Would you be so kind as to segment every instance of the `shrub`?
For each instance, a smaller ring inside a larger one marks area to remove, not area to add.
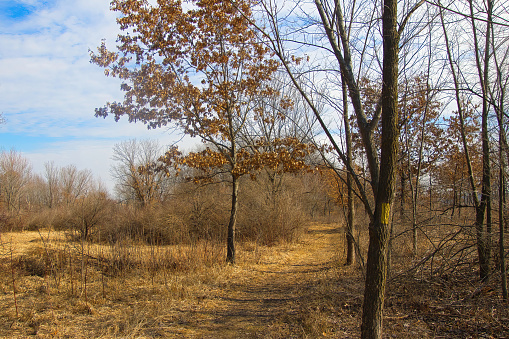
[[[255,241],[264,245],[272,245],[282,242],[291,242],[298,239],[303,226],[309,219],[303,211],[302,204],[299,195],[294,194],[284,185],[276,192],[268,192],[260,182],[246,182],[241,201],[243,202],[239,216],[238,229],[238,234],[239,240],[246,240]]]
[[[110,223],[101,226],[97,235],[96,240],[101,241],[107,241],[111,243],[115,243],[127,239],[144,243],[158,245],[167,245],[188,242],[189,236],[187,227],[183,221],[177,216],[167,211],[163,205],[156,206],[140,207],[120,205],[115,208],[115,217]]]
[[[176,192],[175,197],[170,203],[168,207],[188,227],[189,238],[193,241],[201,240],[222,241],[226,238],[226,229],[229,218],[230,210],[230,197],[229,186],[225,184],[217,184],[200,186],[190,183],[181,184]]]
[[[11,214],[11,213],[0,212],[0,232],[5,232],[22,231],[24,228],[25,224],[24,219],[22,215]]]
[[[100,226],[105,225],[110,223],[112,215],[113,203],[103,192],[93,192],[85,197],[77,199],[75,203],[69,206],[61,206],[39,214],[38,216],[32,218],[31,225],[34,227],[40,227],[44,228],[50,226],[55,230],[68,232],[72,239],[91,239],[95,234]]]
[[[26,230],[33,231],[50,228],[53,227],[55,216],[55,210],[47,208],[45,208],[37,211],[31,212],[27,222]]]

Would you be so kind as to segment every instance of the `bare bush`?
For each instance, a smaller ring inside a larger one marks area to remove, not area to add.
[[[166,245],[183,243],[187,243],[189,238],[187,227],[179,217],[170,212],[163,206],[140,208],[134,206],[120,205],[115,207],[114,212],[115,216],[109,224],[105,224],[101,226],[94,239],[100,241],[106,241],[110,243],[116,243],[121,242],[127,239],[141,243],[156,245]]]
[[[73,206],[56,208],[52,211],[47,211],[38,218],[33,218],[32,227],[46,225],[58,231],[65,231],[70,235],[72,239],[90,239],[98,232],[100,227],[111,223],[113,203],[104,192],[98,190],[88,194],[88,195],[76,200],[76,202]]]
[[[298,239],[305,223],[309,221],[308,214],[304,212],[304,206],[303,195],[301,191],[298,187],[301,184],[294,180],[295,177],[287,174],[275,190],[272,182],[265,176],[261,175],[254,181],[249,181],[244,184],[245,188],[241,193],[244,197],[245,202],[241,207],[239,215],[239,239],[245,241],[255,241],[260,244],[265,245],[272,245],[282,242],[291,242]]]
[[[182,183],[176,190],[175,196],[169,205],[169,208],[174,211],[175,215],[182,219],[189,229],[189,235],[193,241],[204,239],[212,241],[223,241],[226,237],[226,232],[225,225],[227,225],[230,211],[230,193],[227,185],[219,184],[197,186],[192,183]]]
[[[288,242],[294,241],[298,238],[303,226],[308,219],[300,208],[299,203],[296,199],[287,193],[283,197],[279,197],[277,202],[266,201],[264,198],[258,200],[256,196],[248,199],[249,203],[243,206],[239,215],[239,240],[251,240],[263,245],[274,245],[281,241]]]
[[[25,225],[23,216],[19,215],[11,214],[13,213],[0,212],[0,232],[4,232],[21,231],[24,229],[24,225]]]

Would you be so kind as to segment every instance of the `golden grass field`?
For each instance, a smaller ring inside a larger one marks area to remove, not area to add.
[[[326,305],[316,305],[308,293],[338,272],[336,245],[340,237],[334,225],[313,225],[299,243],[275,247],[259,247],[252,243],[243,244],[239,250],[239,263],[235,266],[223,265],[224,253],[220,245],[172,246],[160,247],[125,245],[121,248],[68,242],[63,234],[49,231],[2,234],[3,273],[2,278],[0,335],[6,337],[23,337],[36,336],[40,338],[66,337],[79,338],[101,337],[106,338],[178,337],[187,338],[220,338],[283,337],[308,333],[326,333],[329,326],[328,321],[317,316]],[[14,301],[13,283],[16,289],[18,317]],[[180,267],[165,267],[164,261]],[[351,295],[358,300],[358,291],[353,290]],[[14,272],[9,272],[9,266],[14,267]],[[357,327],[355,319],[350,326]],[[103,260],[107,268],[100,267]]]
[[[0,319],[0,337],[7,338],[321,338],[359,338],[363,283],[362,273],[357,267],[343,267],[343,234],[337,224],[312,224],[297,243],[262,248],[251,242],[239,245],[237,266],[224,265],[224,253],[222,244],[199,243],[192,246],[152,246],[131,244],[101,245],[67,241],[63,233],[49,231],[41,232],[5,233],[1,234]],[[421,284],[395,282],[388,293],[384,324],[386,338],[501,338],[509,323],[503,324],[508,315],[501,305],[493,303],[489,312],[479,306],[444,304],[444,299],[429,300],[434,293]],[[460,332],[473,321],[478,322],[479,327],[493,324],[492,336],[471,336],[476,331]]]

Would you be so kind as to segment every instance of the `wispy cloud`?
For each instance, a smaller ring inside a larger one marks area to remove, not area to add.
[[[118,33],[115,16],[109,9],[109,0],[77,0],[73,1],[59,0],[42,1],[34,0],[20,0],[10,1],[0,0],[0,88],[0,111],[8,121],[0,129],[0,146],[5,149],[14,148],[25,153],[33,163],[37,171],[45,161],[53,161],[62,165],[72,163],[81,168],[90,168],[105,181],[109,181],[110,151],[115,143],[128,138],[151,138],[161,140],[161,144],[168,144],[174,140],[163,131],[147,131],[146,126],[129,124],[125,122],[116,123],[110,118],[103,120],[94,117],[94,109],[102,106],[108,101],[122,99],[118,80],[106,78],[102,69],[89,63],[89,50],[95,50],[104,38],[112,47]]]
[[[93,117],[94,108],[101,105],[106,101],[120,96],[118,82],[106,80],[100,69],[89,63],[88,49],[98,46],[102,37],[114,40],[117,32],[114,17],[109,11],[106,1],[65,1],[47,2],[23,1],[14,3],[31,9],[28,15],[2,20],[0,43],[3,47],[0,53],[0,98],[2,111],[13,124],[13,114],[28,116],[19,117],[30,124],[27,128],[53,118],[59,121]]]

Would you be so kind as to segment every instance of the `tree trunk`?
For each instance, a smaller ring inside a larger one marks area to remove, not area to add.
[[[492,8],[493,2],[490,0],[487,1],[488,8],[487,9],[488,18],[486,26],[486,35],[484,51],[484,63],[481,67],[480,49],[478,45],[477,34],[477,29],[474,17],[473,1],[470,0],[470,10],[472,27],[474,38],[475,53],[478,73],[482,90],[483,99],[483,103],[481,127],[482,149],[482,176],[481,199],[480,203],[476,208],[476,221],[475,225],[480,269],[480,279],[483,281],[489,278],[490,272],[491,244],[491,185],[490,162],[490,151],[488,129],[488,115],[489,111],[488,92],[488,71],[490,56],[490,31],[491,27],[490,23],[492,18]],[[484,227],[484,219],[486,216],[486,227]]]
[[[351,172],[347,171],[347,220],[346,229],[347,251],[346,265],[352,265],[355,260],[355,241],[353,232],[354,228],[354,218],[355,208],[354,203],[353,180]],[[343,110],[343,120],[345,128],[345,135],[347,152],[347,167],[352,169],[352,140],[348,116],[348,96],[346,82],[342,75]]]
[[[391,209],[394,200],[395,170],[397,160],[398,140],[398,66],[399,38],[397,28],[397,0],[384,0],[383,11],[383,76],[382,99],[382,126],[381,163],[379,184],[376,196],[376,202],[374,219],[370,226],[369,233],[369,244],[361,330],[361,339],[378,339],[382,337],[382,317],[387,274],[387,251],[389,239],[389,228]]]
[[[354,227],[354,212],[355,214],[354,200],[351,175],[349,172],[347,175],[348,195],[347,197],[348,201],[347,227],[346,231],[347,247],[347,252],[346,265],[352,265],[355,260],[355,250]]]
[[[370,225],[369,232],[369,243],[367,265],[361,330],[361,338],[366,339],[376,339],[381,338],[382,332],[382,317],[387,275],[388,259],[389,225],[384,223],[380,220],[382,213],[381,208],[379,212],[375,212],[377,220]],[[386,208],[390,208],[387,203]],[[388,212],[384,210],[384,214]]]
[[[409,187],[411,202],[412,240],[412,250],[413,256],[417,256],[417,235],[416,212],[416,190],[414,191],[412,172],[411,153],[409,139],[408,123],[405,121],[405,145],[407,156],[407,176]],[[401,207],[403,210],[405,201],[404,194],[404,185],[403,174],[402,175],[401,183],[402,187],[402,196]],[[417,172],[417,178],[420,168],[420,157]],[[400,170],[404,174],[404,169],[402,165]],[[402,220],[405,214],[402,211]],[[421,151],[422,147],[423,140],[421,140]],[[391,239],[392,237],[392,226],[391,228]],[[423,122],[425,119],[425,112],[424,114]]]
[[[482,123],[483,145],[483,194],[486,198],[486,249],[486,262],[483,264],[487,266],[487,276],[480,279],[487,279],[490,274],[491,248],[492,244],[492,231],[491,180],[490,146],[488,124],[490,104],[488,101],[488,81],[490,62],[490,47],[491,26],[492,18],[493,2],[492,0],[488,0],[488,19],[486,33],[486,37],[483,76],[485,90],[483,96],[483,116]]]
[[[460,93],[460,85],[457,78],[456,71],[452,57],[451,49],[444,21],[442,8],[440,8],[440,15],[448,57],[454,83],[456,100],[461,130],[461,139],[465,155],[466,165],[467,165],[472,198],[475,208],[476,219],[474,225],[476,233],[477,247],[480,270],[480,279],[484,280],[488,278],[490,269],[489,264],[489,254],[486,248],[487,244],[484,229],[484,222],[487,200],[489,196],[490,187],[489,176],[489,148],[487,134],[487,124],[485,125],[485,114],[483,106],[482,127],[481,135],[482,139],[483,163],[483,172],[481,198],[480,202],[477,193],[468,145],[466,138],[465,125],[461,96]],[[474,21],[472,21],[472,25],[474,36],[475,52],[477,60],[478,73],[481,78],[481,82],[484,95],[485,89],[478,57],[479,49],[477,45],[477,35]],[[471,3],[471,14],[473,15],[473,9]],[[487,117],[487,109],[486,111],[486,119]]]
[[[406,185],[404,169],[401,163],[399,172],[400,178],[400,222],[399,220],[400,225],[403,225],[405,220],[405,198],[406,200],[405,193],[405,183]]]
[[[505,215],[505,202],[506,198],[505,193],[505,162],[503,158],[502,149],[502,138],[503,137],[499,136],[499,152],[500,160],[499,181],[500,179],[499,188],[499,248],[500,264],[501,282],[502,294],[504,301],[508,301],[507,278],[507,274],[505,264],[504,232]],[[504,127],[500,126],[499,133],[504,133],[503,128]]]
[[[506,207],[506,179],[505,177],[507,160],[505,157],[508,151],[506,136],[506,132],[504,126],[504,114],[505,90],[500,93],[498,107],[495,108],[499,130],[499,159],[500,163],[499,172],[499,248],[500,264],[501,284],[502,296],[504,301],[508,302],[507,275],[505,261],[505,249],[504,240],[506,227],[507,227],[505,211]],[[497,72],[497,86],[502,89],[506,86],[502,84],[503,76],[501,70],[496,51],[493,54]],[[492,21],[490,24],[493,25]]]
[[[479,263],[479,276],[481,281],[485,281],[489,277],[490,273],[489,254],[487,250],[488,245],[486,236],[484,231],[484,227],[485,206],[480,205],[476,210],[476,217],[475,226],[477,242],[477,248]]]
[[[232,174],[232,185],[231,206],[231,210],[230,217],[228,225],[227,242],[227,256],[226,261],[231,264],[235,264],[235,254],[236,256],[235,247],[235,233],[237,216],[238,202],[239,178],[234,174]]]

